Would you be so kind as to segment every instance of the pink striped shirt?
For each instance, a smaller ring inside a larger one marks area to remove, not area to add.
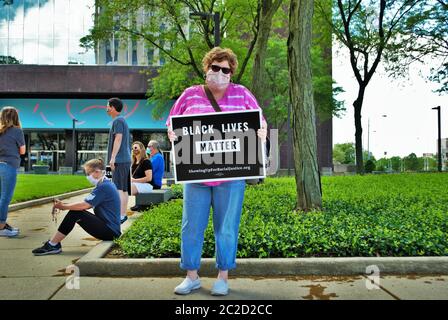
[[[171,125],[171,116],[176,115],[199,114],[216,112],[207,97],[202,85],[196,85],[186,89],[173,105],[166,122],[167,127]],[[237,84],[230,83],[223,97],[217,101],[223,113],[224,112],[251,110],[261,109],[252,93],[244,86]],[[217,182],[208,182],[203,184],[209,186],[217,186],[224,182],[215,181]],[[264,116],[263,119],[265,121]]]

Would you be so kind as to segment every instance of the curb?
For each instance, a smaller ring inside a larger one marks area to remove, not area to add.
[[[84,189],[70,192],[64,194],[51,196],[43,198],[32,200],[11,205],[8,207],[8,211],[10,212],[30,207],[31,206],[36,206],[46,204],[51,202],[56,198],[60,199],[61,200],[79,195],[90,192],[94,188],[86,188],[88,189]]]
[[[231,272],[232,276],[297,276],[308,275],[331,276],[354,275],[370,275],[366,269],[370,266],[377,266],[381,274],[448,274],[448,257],[349,257],[347,258],[284,258],[262,259],[253,258],[237,259],[237,268]],[[132,259],[103,259],[114,245],[112,241],[103,241],[84,256],[76,264],[80,270],[80,276],[148,277],[161,276],[183,276],[185,272],[179,268],[180,258]],[[215,258],[203,258],[201,264],[200,276],[216,276]]]

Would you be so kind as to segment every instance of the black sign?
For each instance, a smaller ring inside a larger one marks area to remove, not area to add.
[[[233,112],[221,112],[193,115],[171,116],[172,129],[179,138],[173,143],[174,157],[174,171],[176,183],[191,182],[205,182],[261,178],[266,176],[264,162],[265,164],[263,145],[257,135],[257,131],[261,126],[261,113],[257,110],[249,110]]]

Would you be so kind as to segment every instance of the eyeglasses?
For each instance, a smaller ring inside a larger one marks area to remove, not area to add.
[[[223,67],[216,65],[211,65],[211,68],[213,72],[219,72],[221,69],[224,74],[228,74],[232,71],[231,70],[230,68]]]
[[[134,147],[133,150],[135,151],[139,151],[139,148],[138,147]]]

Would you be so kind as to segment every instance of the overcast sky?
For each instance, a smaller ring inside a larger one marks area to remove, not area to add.
[[[424,153],[437,153],[437,111],[430,108],[440,105],[442,109],[442,138],[448,138],[448,95],[441,96],[431,90],[437,87],[418,75],[420,71],[427,72],[429,66],[415,65],[412,69],[409,81],[388,78],[382,68],[375,74],[367,87],[362,112],[363,138],[363,148],[367,151],[368,121],[370,117],[370,150],[377,159],[382,158],[387,151],[387,157],[396,155],[401,157],[408,155],[413,152],[420,156]],[[347,111],[341,119],[333,117],[333,143],[355,142],[354,114],[352,105],[357,95],[358,85],[352,71],[348,57],[343,51],[338,53],[334,45],[333,50],[333,76],[338,85],[343,87],[346,92],[340,95],[339,99],[345,100]]]

